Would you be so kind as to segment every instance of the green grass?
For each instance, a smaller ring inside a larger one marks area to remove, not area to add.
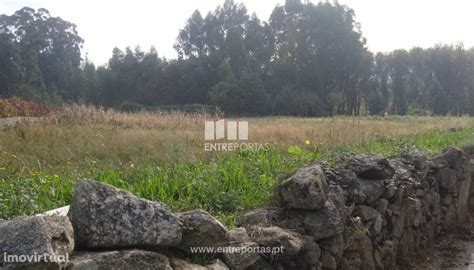
[[[172,163],[157,166],[154,162],[150,161],[124,169],[110,169],[96,168],[92,165],[86,169],[70,169],[65,167],[63,171],[51,171],[39,168],[28,173],[11,170],[8,166],[0,168],[0,218],[5,219],[24,214],[38,213],[68,204],[72,196],[75,180],[82,178],[95,179],[127,190],[139,196],[152,200],[159,200],[169,205],[173,211],[183,211],[198,208],[204,209],[219,217],[226,224],[232,228],[236,214],[249,209],[263,206],[270,202],[274,188],[282,176],[295,170],[299,167],[312,162],[325,161],[334,164],[343,162],[348,156],[357,153],[377,153],[389,156],[400,154],[416,148],[431,156],[452,145],[462,146],[470,143],[474,137],[474,127],[454,132],[444,131],[387,140],[376,140],[362,144],[333,146],[327,149],[319,149],[311,145],[303,147],[293,146],[284,151],[275,149],[257,152],[240,152],[229,155],[217,155],[214,159]]]

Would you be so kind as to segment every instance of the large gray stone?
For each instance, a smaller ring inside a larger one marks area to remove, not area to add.
[[[405,218],[404,225],[407,226],[414,226],[416,227],[420,225],[422,217],[421,208],[421,203],[418,199],[410,197],[403,199],[402,208],[403,214]]]
[[[337,262],[335,257],[327,251],[326,250],[322,250],[321,259],[323,269],[329,270],[333,270],[337,269]]]
[[[107,270],[111,269],[124,270],[141,270],[145,269],[156,270],[173,270],[167,257],[159,253],[141,250],[125,250],[123,251],[93,252],[80,253],[74,256],[71,260],[68,270]]]
[[[330,185],[329,189],[328,198],[328,202],[332,204],[338,209],[339,209],[339,212],[346,214],[346,194],[342,188],[340,186],[336,185]]]
[[[384,195],[386,189],[383,181],[375,180],[358,179],[361,187],[362,192],[365,196],[365,201],[370,204],[374,203],[375,202]]]
[[[223,253],[224,262],[233,269],[246,269],[251,266],[255,264],[260,258],[259,252],[255,252],[258,250],[259,246],[256,242],[241,242],[243,243],[233,244],[230,246],[234,252],[229,252]]]
[[[474,156],[471,156],[470,159],[471,173],[471,180],[470,178],[471,184],[470,190],[469,192],[468,207],[470,211],[474,211]]]
[[[360,206],[356,206],[353,212],[353,215],[358,216],[363,220],[361,221],[367,221],[375,219],[380,215],[378,211],[375,209],[374,208],[363,205],[358,205]]]
[[[462,157],[466,162],[461,162],[458,171],[459,172],[457,186],[457,190],[458,196],[456,205],[457,213],[457,220],[458,224],[463,224],[468,220],[469,216],[469,209],[470,191],[472,187],[472,182],[471,175],[473,171],[470,164],[464,156]]]
[[[209,270],[229,270],[229,267],[220,260],[218,259],[208,265],[206,265],[206,268]]]
[[[353,171],[336,168],[324,167],[325,172],[329,183],[340,186],[347,194],[345,199],[350,203],[354,203],[359,204],[363,203],[365,199],[365,196],[362,191],[360,183]]]
[[[22,216],[11,220],[0,223],[0,255],[0,266],[4,259],[4,254],[9,255],[23,255],[46,254],[56,256],[58,255],[63,256],[72,252],[74,248],[73,227],[67,217],[61,216]]]
[[[324,208],[317,210],[311,210],[291,209],[287,210],[287,215],[286,227],[302,234],[308,235],[312,237],[316,240],[332,237],[340,233],[344,230],[344,224],[346,217],[350,214],[350,210],[345,205],[345,201],[344,192],[341,187],[332,184],[329,189],[328,199],[325,204]]]
[[[379,249],[379,253],[383,264],[385,269],[394,269],[396,264],[396,250],[397,248],[396,241],[382,241],[384,242],[380,243]]]
[[[427,156],[423,154],[420,150],[416,149],[412,150],[410,150],[407,154],[403,154],[402,157],[405,161],[413,165],[416,170],[420,171],[424,171],[428,169],[428,160]]]
[[[158,246],[176,246],[180,243],[182,236],[182,231],[179,219],[171,213],[167,206],[159,202],[154,202],[139,198],[126,191],[118,189],[113,186],[90,180],[78,180],[68,215],[74,227],[76,243],[82,248],[108,248]]]
[[[440,188],[444,189],[450,192],[456,190],[457,177],[456,174],[457,174],[456,170],[448,168],[446,168],[438,171],[437,175],[436,175],[438,183]]]
[[[456,208],[454,205],[450,205],[444,214],[444,227],[445,229],[449,229],[456,226],[457,224],[457,217]]]
[[[346,168],[353,171],[359,178],[365,179],[378,180],[389,179],[394,175],[395,171],[390,165],[388,160],[384,157],[379,155],[375,155],[371,156],[367,155],[357,155],[350,159],[347,163]]]
[[[317,240],[332,237],[340,233],[344,230],[344,221],[339,210],[332,201],[328,201],[323,209],[313,211],[303,210],[288,210],[288,227],[299,232],[313,237]]]
[[[250,239],[245,228],[241,227],[228,231],[227,238],[231,244],[234,243],[248,242]]]
[[[296,257],[299,267],[299,269],[321,269],[320,255],[321,257],[321,249],[313,237],[308,236],[304,235],[303,238],[303,246],[300,252]]]
[[[403,234],[398,243],[397,252],[396,257],[397,255],[397,263],[401,266],[399,267],[407,268],[410,266],[411,258],[417,251],[419,245],[419,241],[420,235],[414,230],[410,228],[406,228]]]
[[[205,211],[201,210],[195,210],[177,214],[183,225],[183,237],[179,247],[185,248],[203,246],[207,247],[214,246],[225,246],[228,242],[228,232],[227,228],[211,215]]]
[[[170,263],[173,270],[229,270],[229,267],[219,260],[218,259],[205,266],[200,266],[202,265],[195,264],[183,259],[175,258],[170,258]]]
[[[255,226],[249,229],[249,235],[252,241],[256,242],[259,246],[270,247],[283,247],[283,256],[287,256],[294,255],[298,254],[302,248],[304,243],[300,234],[287,230],[277,227],[261,227]]]
[[[351,269],[350,265],[346,265],[352,262],[360,266],[356,269],[375,269],[373,254],[373,248],[372,241],[363,229],[363,225],[361,224],[360,219],[352,222],[350,226],[345,229],[344,235],[345,245],[342,265],[341,266],[342,269]]]
[[[207,270],[207,268],[203,266],[195,264],[192,263],[183,259],[175,258],[170,258],[170,262],[173,270]]]
[[[445,149],[441,155],[440,153],[440,157],[445,160],[450,169],[457,169],[459,165],[462,161],[464,154],[461,150],[454,147],[450,147],[446,149]]]
[[[319,209],[323,208],[328,197],[328,183],[323,169],[318,165],[315,164],[310,166],[300,169],[288,179],[282,181],[279,186],[280,197],[283,205],[286,208],[301,209]]]
[[[272,260],[272,263],[268,260],[263,257],[261,257],[255,264],[248,268],[248,270],[266,270],[285,269],[280,265],[276,265],[278,264],[274,261],[276,260]]]
[[[265,226],[269,226],[276,225],[281,227],[285,227],[286,217],[285,209],[277,207],[267,207],[265,208],[260,208],[251,210],[241,215],[236,218],[236,224],[246,228],[254,225]]]
[[[384,199],[380,199],[377,204],[376,207],[377,211],[382,215],[385,215],[389,203],[388,200]]]
[[[346,251],[344,254],[342,259],[338,267],[342,270],[355,270],[364,269],[360,267],[362,263],[361,256],[358,252],[354,251]]]
[[[319,245],[321,249],[326,251],[330,253],[332,255],[338,260],[342,257],[344,246],[344,239],[342,234],[339,234],[335,236],[330,238],[324,239],[319,240]]]

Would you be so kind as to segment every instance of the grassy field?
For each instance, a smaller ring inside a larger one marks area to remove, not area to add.
[[[255,152],[218,153],[204,152],[204,121],[223,118],[218,114],[144,113],[127,114],[100,110],[88,107],[71,106],[42,119],[5,126],[0,130],[0,218],[8,218],[22,214],[32,214],[68,204],[71,198],[75,180],[79,178],[92,178],[126,189],[142,197],[167,203],[175,211],[203,208],[218,216],[231,227],[236,213],[268,203],[274,187],[282,175],[312,161],[342,162],[345,157],[354,153],[377,153],[392,155],[407,151],[416,147],[431,155],[437,153],[447,146],[467,144],[474,139],[474,118],[464,117],[406,117],[366,118],[362,117],[306,118],[273,117],[269,118],[244,118],[249,124],[249,140],[253,142],[270,143],[272,149]]]

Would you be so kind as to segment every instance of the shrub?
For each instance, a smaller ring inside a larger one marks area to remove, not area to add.
[[[40,117],[48,115],[52,110],[52,109],[44,105],[24,100],[18,97],[14,97],[7,99],[0,99],[0,117]]]

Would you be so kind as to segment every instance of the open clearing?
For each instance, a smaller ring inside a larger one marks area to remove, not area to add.
[[[168,113],[120,113],[79,106],[72,106],[33,122],[21,122],[14,125],[5,125],[0,131],[0,218],[7,218],[22,214],[32,214],[69,204],[75,180],[81,178],[91,178],[109,183],[151,200],[161,200],[177,211],[198,208],[204,209],[220,217],[227,225],[232,226],[236,214],[245,210],[265,205],[270,199],[273,188],[282,176],[305,164],[315,161],[340,162],[353,153],[378,153],[386,155],[398,154],[416,147],[431,155],[437,153],[447,146],[468,144],[474,137],[474,117],[368,117],[303,118],[289,117],[238,118],[249,122],[249,142],[270,143],[272,149],[255,152],[219,153],[204,151],[204,121],[226,118],[221,115]]]
[[[149,161],[160,164],[181,161],[200,160],[215,156],[203,151],[204,137],[204,121],[225,118],[221,116],[202,114],[162,113],[121,113],[99,110],[89,107],[74,106],[65,109],[49,117],[30,124],[24,123],[8,127],[0,134],[2,142],[0,150],[4,164],[13,153],[17,158],[7,164],[23,172],[37,168],[60,170],[67,164],[80,169],[95,164],[100,167],[117,168]],[[394,116],[385,118],[375,117],[361,117],[307,118],[285,117],[240,118],[249,122],[249,141],[253,142],[270,143],[275,149],[286,150],[289,146],[296,145],[312,150],[316,148],[323,149],[337,146],[361,144],[376,140],[385,140],[407,136],[425,134],[429,132],[474,126],[474,118],[466,117],[404,117]]]

